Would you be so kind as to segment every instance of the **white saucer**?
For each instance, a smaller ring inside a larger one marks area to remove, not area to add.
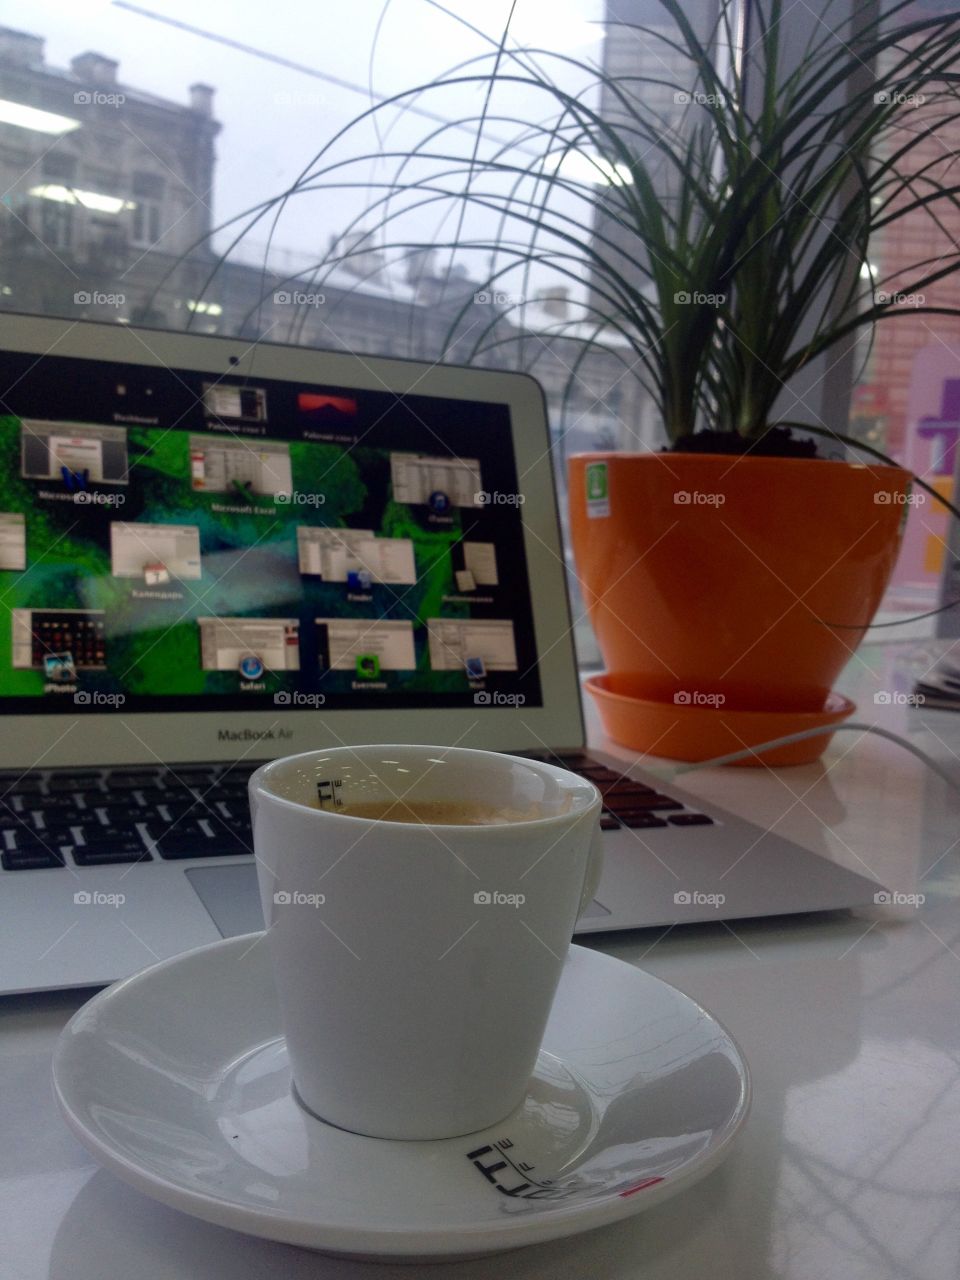
[[[544,1241],[610,1223],[660,1203],[718,1166],[748,1114],[750,1081],[743,1057],[726,1031],[690,998],[640,970],[589,949],[571,946],[534,1077],[524,1104],[497,1126],[465,1138],[405,1143],[358,1136],[315,1120],[294,1101],[266,948],[254,934],[223,941],[162,962],[103,991],[77,1012],[62,1034],[54,1059],[54,1084],[62,1111],[73,1132],[102,1163],[143,1192],[192,1215],[239,1231],[329,1252],[378,1259],[433,1259],[477,1255]]]

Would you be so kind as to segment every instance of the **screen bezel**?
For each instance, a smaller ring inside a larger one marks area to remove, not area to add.
[[[0,769],[100,764],[261,760],[322,747],[396,741],[517,751],[580,747],[585,737],[545,403],[541,386],[527,374],[317,350],[266,342],[0,313],[0,349],[37,355],[53,355],[213,374],[257,378],[507,404],[517,471],[523,479],[522,532],[529,576],[543,703],[540,707],[496,707],[259,711],[106,712],[4,715],[0,744]]]

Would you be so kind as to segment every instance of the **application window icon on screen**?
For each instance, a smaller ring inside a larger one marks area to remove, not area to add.
[[[264,664],[262,660],[258,655],[253,654],[249,654],[240,659],[239,670],[242,677],[248,680],[255,680],[260,678],[264,672]]]
[[[73,470],[64,465],[60,469],[62,479],[68,493],[87,491],[90,477],[89,469]]]
[[[465,668],[468,679],[483,679],[486,675],[486,670],[483,658],[479,657],[468,657],[465,661]]]
[[[165,564],[159,563],[153,563],[143,565],[143,570],[145,585],[162,585],[170,582],[170,574]]]
[[[349,589],[358,590],[369,590],[372,584],[372,576],[370,572],[366,570],[355,571],[351,570],[347,572],[347,585]]]
[[[76,679],[76,670],[73,655],[69,652],[45,654],[43,662],[44,674],[47,680],[60,683],[70,682]]]
[[[377,654],[359,654],[356,658],[356,674],[358,679],[365,680],[376,680],[380,675],[380,660]]]

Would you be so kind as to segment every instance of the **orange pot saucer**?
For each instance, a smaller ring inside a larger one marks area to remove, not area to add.
[[[612,691],[608,673],[587,677],[584,683],[597,705],[605,732],[614,742],[641,753],[692,762],[708,760],[804,730],[839,724],[857,710],[851,699],[832,691],[828,696],[823,710],[817,712],[740,710],[722,706],[681,704],[642,698]],[[833,737],[826,733],[756,754],[736,763],[744,765],[779,767],[816,762]]]

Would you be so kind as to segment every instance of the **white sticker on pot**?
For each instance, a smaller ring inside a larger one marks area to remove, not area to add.
[[[610,513],[608,478],[608,466],[606,462],[593,462],[587,464],[585,470],[586,502],[588,518],[608,517]]]

